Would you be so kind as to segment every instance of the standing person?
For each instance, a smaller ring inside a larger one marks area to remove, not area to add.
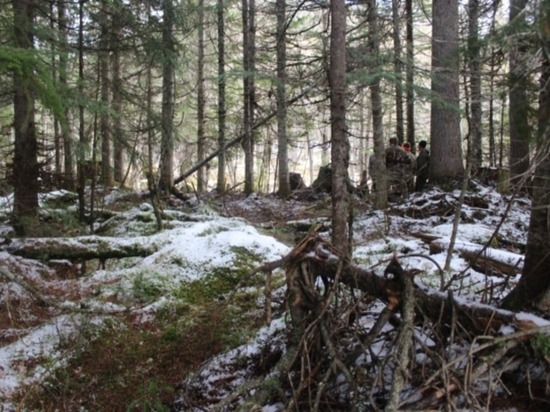
[[[423,191],[427,182],[429,173],[429,167],[430,153],[428,149],[426,149],[427,143],[424,139],[418,143],[418,150],[419,152],[416,161],[417,170],[416,173],[416,180],[415,191],[418,192]]]
[[[411,160],[408,156],[403,148],[399,146],[396,138],[391,138],[389,142],[391,144],[385,149],[386,163],[386,169],[388,177],[388,195],[394,198],[403,199],[408,195],[408,191],[406,175],[406,169],[410,167],[411,163]]]
[[[405,166],[405,175],[408,191],[412,193],[415,189],[415,185],[416,163],[416,158],[411,151],[411,144],[408,142],[403,143],[403,148],[405,151],[411,162]]]

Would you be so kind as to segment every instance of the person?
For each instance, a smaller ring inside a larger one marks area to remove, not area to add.
[[[407,186],[409,192],[413,192],[415,189],[415,185],[416,163],[416,158],[411,151],[411,144],[408,142],[403,143],[403,148],[405,151],[411,162],[410,164],[405,166],[405,175]]]
[[[427,144],[426,140],[421,140],[418,145],[418,155],[416,161],[416,178],[415,191],[418,192],[423,191],[426,185],[428,179],[429,169],[430,151],[426,148]]]
[[[385,149],[386,166],[386,170],[388,178],[388,197],[402,199],[408,195],[407,176],[407,168],[411,168],[411,160],[403,148],[398,145],[397,138],[391,138],[389,142],[391,144]]]

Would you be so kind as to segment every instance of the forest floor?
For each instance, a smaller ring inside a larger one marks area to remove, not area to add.
[[[187,201],[173,199],[165,209],[167,219],[162,233],[156,233],[154,216],[147,198],[135,193],[114,191],[105,195],[96,232],[113,238],[140,239],[155,250],[149,256],[87,261],[85,268],[79,260],[27,258],[16,253],[21,244],[13,238],[8,225],[3,226],[4,245],[0,251],[0,297],[0,410],[94,411],[157,410],[204,411],[215,407],[229,411],[248,398],[241,388],[272,373],[285,349],[285,270],[274,271],[268,303],[264,275],[253,272],[258,266],[286,255],[315,225],[326,239],[331,215],[330,196],[323,194],[308,200],[280,200],[276,196],[234,193],[223,196],[205,195],[199,199],[190,194]],[[464,369],[478,367],[478,357],[454,366],[452,356],[467,353],[480,344],[466,331],[440,348],[426,325],[418,326],[416,356],[410,370],[419,380],[409,376],[411,386],[404,392],[413,410],[423,392],[413,391],[431,378],[433,392],[446,381],[447,395],[433,399],[429,409],[462,408],[477,410],[539,410],[550,403],[549,376],[550,342],[543,317],[524,317],[541,328],[539,343],[501,356],[477,382],[467,384]],[[412,196],[384,212],[374,211],[366,200],[354,199],[354,262],[374,269],[394,254],[404,256],[406,270],[423,273],[415,279],[417,288],[438,288],[441,276],[432,263],[412,255],[422,253],[443,266],[446,250],[429,250],[435,246],[446,248],[460,193],[433,190]],[[491,273],[480,273],[456,251],[447,277],[461,286],[451,287],[455,299],[467,298],[491,306],[518,281],[529,221],[529,198],[499,195],[491,186],[478,185],[465,197],[457,245],[466,248],[490,243],[492,253],[511,273],[498,273],[504,266],[492,267]],[[338,352],[351,363],[366,362],[353,354],[385,310],[383,300],[359,298],[339,291],[341,301],[359,317],[351,329],[334,322]],[[74,212],[74,196],[57,192],[44,201],[42,237],[50,230],[58,237],[81,238],[87,232],[66,218]],[[389,360],[374,368],[377,379],[361,376],[355,378],[373,389],[365,396],[365,410],[379,410],[386,401],[393,373]],[[372,361],[392,351],[400,320],[395,319],[384,325],[371,350]],[[351,400],[340,382],[318,400],[321,410],[349,410]],[[283,388],[263,408],[264,412],[284,410],[289,388]],[[436,359],[443,354],[438,366],[449,364],[449,376],[434,378]],[[503,325],[495,337],[519,332],[510,325]],[[525,360],[525,351],[533,355],[529,365]],[[507,367],[519,359],[524,365]],[[271,323],[266,330],[266,315]]]

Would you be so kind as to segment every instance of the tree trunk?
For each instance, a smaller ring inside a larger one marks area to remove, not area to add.
[[[198,5],[198,13],[199,17],[198,26],[198,37],[197,90],[197,159],[199,162],[204,159],[206,152],[205,121],[205,89],[204,66],[204,12],[204,4],[201,0]],[[200,193],[207,189],[207,167],[203,167],[198,170],[197,177],[197,189]]]
[[[14,193],[14,213],[16,222],[15,227],[17,232],[21,235],[25,234],[38,216],[38,145],[35,127],[35,97],[28,76],[34,75],[28,70],[13,71],[14,89],[13,101],[15,145],[13,163]],[[33,1],[23,0],[12,0],[14,12],[13,19],[14,40],[15,46],[25,52],[33,51],[34,5]]]
[[[84,222],[86,209],[85,196],[86,177],[85,173],[86,153],[88,150],[89,140],[86,135],[85,130],[85,108],[83,98],[79,102],[79,139],[80,149],[77,154],[78,160],[77,175],[78,173],[78,184],[77,188],[79,203],[79,219]],[[87,0],[79,0],[79,17],[78,40],[78,89],[80,96],[84,96],[84,9],[84,5]]]
[[[346,129],[346,14],[346,7],[345,0],[331,0],[331,33],[329,81],[330,91],[331,125],[332,194],[332,241],[342,253],[349,254],[348,223],[350,205],[348,187],[349,142]]]
[[[143,257],[148,256],[157,251],[158,247],[154,242],[150,242],[148,238],[132,238],[132,240],[107,237],[93,236],[85,236],[73,238],[38,238],[14,239],[6,249],[11,254],[31,259],[37,259],[42,261],[57,260],[64,259],[74,261],[79,261],[97,259],[104,260],[112,258],[123,258],[139,256]]]
[[[369,44],[369,51],[374,58],[372,60],[376,62],[372,68],[373,80],[370,85],[372,108],[373,136],[374,155],[369,160],[369,170],[373,184],[374,204],[377,209],[385,209],[388,203],[385,155],[382,102],[380,86],[380,79],[377,72],[380,70],[379,59],[379,48],[380,44],[378,28],[378,14],[376,0],[369,0],[368,24],[369,28],[368,40]]]
[[[75,190],[75,174],[73,146],[70,133],[71,129],[70,123],[71,119],[69,105],[64,105],[64,118],[65,124],[62,128],[62,135],[64,159],[63,165],[64,175],[64,187],[70,190]],[[60,41],[62,45],[62,50],[59,59],[59,82],[63,95],[68,92],[68,74],[67,70],[68,64],[68,42],[67,38],[68,32],[68,21],[65,6],[65,0],[58,0],[58,31],[60,34]]]
[[[529,144],[531,133],[528,120],[530,108],[527,95],[529,87],[528,84],[528,68],[526,62],[527,46],[523,35],[518,34],[519,39],[510,53],[509,58],[509,103],[510,165],[512,180],[516,181],[529,170]],[[511,0],[509,17],[510,23],[516,33],[522,33],[526,28],[526,20],[524,12],[528,0]]]
[[[277,36],[276,35],[277,47],[277,89],[276,93],[277,103],[278,151],[278,184],[279,182],[278,195],[282,198],[289,198],[290,192],[288,157],[287,128],[286,84],[286,0],[276,0]]]
[[[226,82],[225,77],[225,39],[224,4],[223,0],[217,0],[218,58],[218,147],[219,151],[218,158],[218,166],[217,187],[218,193],[224,193],[226,189],[225,184],[226,184],[225,173],[226,164],[225,149],[225,122],[226,118],[225,99],[225,86]]]
[[[252,126],[254,123],[254,60],[254,33],[255,29],[254,24],[254,0],[242,0],[243,45],[243,96],[244,100],[243,104],[244,116],[243,121],[245,132],[245,137],[243,141],[243,145],[245,157],[245,186],[244,190],[247,195],[254,191],[254,143]]]
[[[163,0],[162,4],[163,10],[163,15],[162,42],[163,52],[162,65],[163,69],[162,80],[162,101],[161,130],[162,134],[161,141],[160,178],[159,185],[160,189],[164,194],[168,194],[173,186],[174,141],[173,130],[174,98],[174,89],[175,61],[176,55],[174,34],[173,29],[175,18],[173,0]]]
[[[406,20],[406,58],[407,62],[406,77],[406,106],[407,128],[406,140],[411,143],[412,147],[415,148],[415,133],[414,110],[414,48],[413,19],[412,0],[405,0]]]
[[[468,7],[468,22],[469,26],[468,45],[468,64],[470,80],[470,93],[469,146],[468,161],[471,162],[471,166],[472,176],[482,167],[482,132],[481,128],[482,124],[481,85],[481,63],[480,44],[478,32],[479,30],[479,0],[469,0]]]
[[[122,80],[121,51],[119,46],[118,46],[122,28],[121,15],[123,8],[121,2],[117,0],[111,8],[114,12],[112,17],[113,27],[111,41],[113,50],[112,61],[112,107],[114,115],[113,121],[113,176],[115,181],[121,184],[124,184],[124,174],[125,170],[124,159],[124,136],[122,127],[123,107],[122,103],[123,99],[122,93],[123,89]]]
[[[533,197],[525,260],[521,278],[517,286],[503,301],[503,306],[512,309],[524,309],[535,305],[546,313],[550,313],[550,89],[548,85],[550,81],[550,62],[549,57],[550,43],[547,38],[541,40],[542,45],[546,52],[541,54],[543,61],[540,79],[540,90],[538,120],[538,150],[535,158],[536,164],[535,176],[533,184]],[[542,27],[549,27],[550,21],[550,11],[547,7],[541,10]]]
[[[403,66],[401,52],[401,37],[399,10],[401,3],[399,0],[392,0],[392,24],[393,28],[392,32],[394,48],[394,55],[395,87],[396,96],[395,100],[396,106],[396,134],[399,144],[404,143],[404,127],[403,104],[403,79],[402,81]],[[412,147],[414,147],[414,142],[410,142]]]
[[[100,74],[101,94],[100,128],[101,134],[101,180],[104,186],[109,186],[112,182],[111,153],[111,137],[110,94],[109,61],[110,34],[109,33],[109,18],[110,12],[107,10],[108,6],[106,0],[102,0],[100,15],[101,33],[99,57]]]
[[[459,76],[458,21],[458,0],[434,0],[433,5],[432,58],[432,77],[431,134],[430,182],[441,183],[458,180],[462,178],[464,171],[462,160],[460,125]]]

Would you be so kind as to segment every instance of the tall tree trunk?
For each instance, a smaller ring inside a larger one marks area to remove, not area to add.
[[[276,94],[277,102],[278,149],[278,184],[279,182],[278,195],[282,198],[287,198],[290,194],[288,158],[287,125],[286,86],[286,79],[287,75],[286,70],[286,0],[276,0],[277,36],[276,34],[277,47],[277,90]]]
[[[430,181],[440,183],[456,181],[462,178],[464,171],[462,156],[460,124],[459,77],[458,22],[458,0],[434,0],[433,5],[432,52],[432,77],[431,136]]]
[[[529,145],[531,133],[528,121],[529,116],[528,85],[527,69],[525,56],[527,52],[527,46],[523,35],[518,35],[518,39],[509,56],[509,101],[510,153],[510,167],[512,179],[516,181],[529,170]],[[528,0],[511,0],[509,16],[510,24],[515,28],[515,32],[520,33],[525,29],[526,21],[524,12]]]
[[[176,52],[175,47],[175,42],[173,30],[175,16],[173,0],[163,0],[162,4],[163,10],[163,23],[162,34],[163,52],[162,65],[163,69],[162,78],[162,93],[161,136],[161,161],[159,187],[165,194],[169,193],[172,188],[174,179],[173,173],[174,155],[173,119],[174,109],[174,87],[175,65]]]
[[[101,5],[100,17],[101,27],[101,35],[99,56],[101,95],[100,129],[101,137],[101,181],[106,186],[110,185],[112,181],[111,154],[111,127],[110,104],[110,89],[109,66],[110,61],[109,56],[110,39],[109,28],[109,13],[107,9],[108,5],[106,0],[102,0]]]
[[[403,79],[402,81],[403,66],[401,52],[401,37],[399,10],[401,3],[399,0],[392,0],[392,24],[393,28],[392,32],[394,48],[394,61],[396,101],[396,136],[400,145],[404,142],[404,127],[403,104]],[[414,148],[414,141],[410,143]]]
[[[74,163],[73,143],[71,137],[71,119],[69,105],[64,104],[64,115],[65,127],[62,127],[62,132],[63,150],[64,154],[63,163],[65,187],[69,190],[74,190],[75,186]],[[68,42],[67,38],[68,26],[65,4],[65,0],[58,0],[58,31],[60,34],[60,42],[62,46],[59,61],[59,82],[61,88],[65,94],[68,89],[68,77],[67,73],[68,63]]]
[[[85,106],[82,98],[79,103],[79,149],[77,154],[78,160],[77,175],[78,173],[78,185],[77,190],[79,202],[79,219],[84,221],[86,216],[85,192],[86,180],[85,170],[86,154],[89,142],[85,132]],[[79,0],[79,17],[78,40],[78,89],[80,97],[84,95],[84,5],[87,0]]]
[[[223,0],[217,0],[217,20],[218,42],[218,149],[219,147],[218,164],[217,189],[219,193],[225,192],[226,188],[225,170],[226,166],[225,135],[225,122],[226,118],[225,99],[225,86],[226,82],[225,77],[225,33],[224,10],[224,4]]]
[[[468,64],[470,80],[470,115],[469,124],[470,128],[469,133],[469,148],[468,159],[471,163],[471,173],[474,175],[482,166],[482,127],[481,80],[481,61],[479,32],[479,0],[469,0],[468,7],[468,24],[469,28],[468,41]]]
[[[19,235],[24,235],[38,217],[38,145],[35,127],[35,97],[29,81],[24,77],[34,75],[27,70],[13,72],[14,88],[13,98],[15,145],[13,163],[14,193],[14,213],[16,221],[15,228]],[[33,41],[34,17],[34,2],[27,0],[12,0],[13,10],[14,35],[15,47],[26,52],[32,51],[34,47]]]
[[[61,121],[58,115],[54,114],[53,124],[54,130],[54,172],[56,176],[60,176],[62,172],[62,136]],[[52,79],[59,80],[59,66],[57,56],[56,42],[52,42],[51,47],[51,61]],[[56,26],[56,2],[52,1],[50,4],[50,30],[55,34]]]
[[[244,105],[243,103],[244,116],[243,120],[245,131],[245,138],[243,141],[243,145],[245,156],[245,194],[251,194],[254,190],[254,134],[253,130],[254,118],[254,63],[255,21],[254,17],[255,13],[255,5],[254,0],[242,0],[243,45],[243,91]]]
[[[205,121],[205,89],[204,66],[204,2],[200,1],[198,5],[198,14],[199,19],[198,26],[198,38],[197,95],[197,161],[200,162],[204,159],[206,152]],[[198,169],[197,178],[197,188],[199,192],[205,191],[207,187],[207,167],[202,167]]]
[[[349,142],[346,127],[346,17],[347,17],[345,0],[331,0],[331,33],[329,82],[330,90],[331,124],[331,151],[332,173],[332,244],[345,254],[349,254],[348,224],[350,205],[348,186]]]
[[[407,62],[406,77],[406,107],[407,127],[406,140],[410,142],[413,148],[415,147],[415,133],[414,110],[414,67],[415,63],[414,58],[413,11],[412,4],[412,0],[405,0],[406,26],[406,58]]]
[[[370,84],[372,110],[373,136],[374,155],[369,160],[369,168],[373,184],[374,204],[377,209],[385,209],[388,203],[388,199],[386,172],[384,135],[383,124],[383,115],[379,71],[381,70],[379,62],[380,61],[379,50],[380,42],[379,38],[377,5],[376,0],[369,0],[368,23],[369,28],[368,33],[369,52],[374,56],[372,60],[376,62],[372,68],[373,80]]]
[[[124,161],[124,136],[122,126],[123,111],[122,80],[121,53],[119,45],[119,39],[121,35],[123,6],[120,0],[116,0],[113,4],[112,8],[113,12],[113,27],[111,41],[113,52],[111,66],[112,64],[112,107],[114,115],[112,120],[113,132],[113,176],[115,181],[121,184],[124,183],[125,166]]]
[[[529,308],[535,306],[547,313],[550,313],[550,90],[548,86],[550,82],[550,42],[547,38],[541,40],[544,51],[541,55],[543,59],[542,70],[540,78],[540,91],[538,121],[538,142],[537,147],[535,176],[533,184],[533,197],[526,252],[522,275],[517,286],[502,302],[505,307],[516,310]],[[550,8],[541,6],[541,34],[550,27]]]

